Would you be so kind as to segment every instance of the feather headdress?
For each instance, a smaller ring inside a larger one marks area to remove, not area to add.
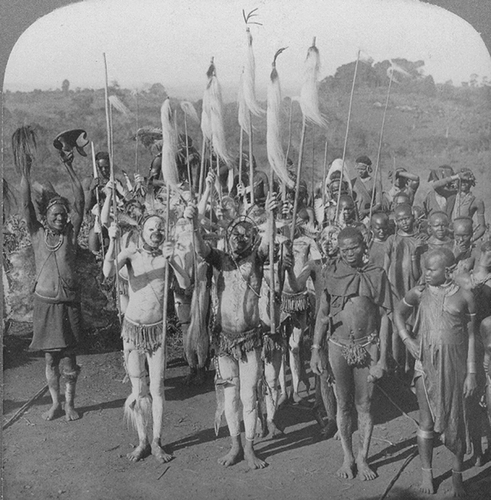
[[[325,128],[327,127],[327,123],[325,119],[321,114],[319,107],[318,90],[318,78],[320,67],[320,58],[319,51],[315,44],[315,37],[312,45],[308,50],[307,56],[304,67],[303,82],[300,93],[300,104],[302,112],[305,118],[313,123]]]
[[[224,127],[223,122],[223,109],[221,88],[216,74],[216,70],[213,58],[207,73],[208,79],[208,83],[203,100],[204,114],[205,112],[205,104],[208,112],[209,120],[209,130],[211,133],[211,140],[214,152],[220,159],[230,167],[230,159],[227,152]],[[202,131],[203,129],[203,117],[202,119]]]
[[[273,61],[267,93],[267,150],[268,160],[272,169],[284,184],[293,189],[295,184],[290,178],[287,171],[285,157],[283,150],[281,139],[280,119],[282,98],[279,77],[276,67],[276,59],[286,48],[281,48],[276,53]]]
[[[161,117],[163,141],[162,154],[162,174],[165,182],[169,184],[173,188],[177,188],[179,181],[176,159],[177,149],[177,139],[173,121],[173,112],[170,105],[170,100],[168,97],[164,102],[161,108]]]

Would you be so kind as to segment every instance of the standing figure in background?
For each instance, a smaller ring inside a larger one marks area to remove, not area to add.
[[[356,201],[359,219],[362,221],[369,216],[372,203],[372,199],[374,200],[372,210],[373,213],[381,208],[381,194],[380,189],[376,186],[377,180],[372,178],[371,174],[372,172],[372,162],[368,156],[363,155],[356,158],[356,168],[358,172],[358,176],[355,180],[353,186],[353,190],[356,194]]]

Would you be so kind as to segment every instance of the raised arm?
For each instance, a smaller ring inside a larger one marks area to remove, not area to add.
[[[21,176],[20,191],[23,214],[26,221],[29,232],[32,234],[41,226],[40,222],[37,219],[36,214],[32,200],[31,192],[30,173],[30,165],[31,159],[28,160],[29,164],[28,171],[25,176],[23,172]]]
[[[200,225],[198,221],[198,208],[194,205],[188,205],[185,210],[184,215],[188,219],[193,221],[194,233],[194,237],[193,242],[195,246],[196,251],[200,257],[205,258],[208,256],[211,251],[211,249],[207,243],[203,240],[200,229]]]
[[[76,240],[80,231],[81,226],[83,219],[85,200],[83,187],[72,166],[73,156],[65,158],[61,157],[70,178],[74,199],[72,203],[72,208],[70,216],[74,231],[74,239]]]

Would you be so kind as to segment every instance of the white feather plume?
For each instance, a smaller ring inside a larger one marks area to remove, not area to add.
[[[303,82],[300,93],[300,104],[304,117],[309,121],[322,127],[327,128],[327,122],[320,112],[318,94],[318,76],[320,68],[320,59],[319,52],[315,44],[315,38],[314,43],[308,50],[307,57],[304,66]]]
[[[351,192],[352,185],[350,180],[356,176],[352,171],[348,164],[341,159],[335,159],[332,163],[327,174],[326,179],[326,186],[332,182],[332,175],[336,172],[342,172],[342,176],[343,180],[347,182],[349,191]]]
[[[240,79],[238,95],[238,121],[241,128],[248,134],[250,129],[250,114],[247,105],[245,101],[243,84],[244,74],[242,72]]]
[[[204,140],[212,140],[211,119],[210,100],[209,96],[208,87],[210,84],[211,75],[213,74],[213,61],[209,68],[207,73],[208,81],[207,86],[204,92],[203,97],[202,106],[201,125],[200,125]]]
[[[113,107],[114,108],[121,113],[126,117],[131,117],[132,113],[116,95],[110,95],[108,98],[110,103]]]
[[[191,102],[187,101],[181,101],[180,105],[182,110],[186,115],[188,117],[194,122],[199,124],[200,122],[198,115],[195,108]]]
[[[411,74],[408,72],[403,68],[391,60],[390,61],[391,64],[387,70],[387,75],[389,78],[393,78],[395,74],[398,74],[411,78]]]
[[[176,161],[177,145],[177,139],[173,121],[173,113],[170,104],[170,100],[168,97],[164,102],[161,108],[161,117],[163,141],[162,154],[162,174],[165,182],[169,184],[171,187],[176,188],[178,184],[178,173]]]
[[[242,82],[244,99],[247,108],[254,116],[260,116],[263,112],[257,101],[255,91],[255,59],[253,49],[253,38],[248,27],[246,31],[247,41],[247,50],[246,63],[244,69]]]
[[[221,88],[216,73],[213,61],[208,71],[209,81],[205,93],[207,96],[207,106],[209,106],[209,122],[211,130],[211,138],[213,149],[216,155],[230,168],[231,164],[229,156],[227,152],[224,127],[223,122],[223,108]]]
[[[286,163],[281,140],[281,130],[280,126],[281,120],[281,106],[282,102],[280,81],[278,73],[276,69],[276,57],[285,49],[280,49],[275,55],[268,85],[267,96],[267,156],[271,167],[281,181],[289,187],[294,188],[295,184],[290,178],[285,167]]]

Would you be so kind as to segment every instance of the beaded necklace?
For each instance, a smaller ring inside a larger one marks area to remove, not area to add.
[[[64,241],[64,237],[63,233],[59,233],[59,238],[58,242],[54,245],[50,245],[48,238],[49,235],[53,235],[54,237],[54,233],[48,229],[49,230],[46,230],[44,234],[45,244],[47,249],[52,252],[56,252],[62,245]]]

